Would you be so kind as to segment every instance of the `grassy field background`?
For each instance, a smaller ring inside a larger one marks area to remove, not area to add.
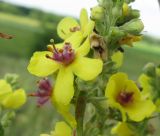
[[[21,86],[23,86],[28,93],[35,91],[37,78],[29,74],[27,70],[27,66],[29,61],[29,58],[35,50],[40,49],[39,46],[45,48],[46,43],[43,43],[43,36],[44,30],[40,21],[32,19],[26,17],[18,16],[13,15],[4,13],[0,13],[0,32],[7,33],[15,37],[11,40],[0,39],[0,79],[7,73],[16,73],[20,75],[19,79]],[[49,132],[54,123],[59,117],[51,105],[47,105],[41,108],[37,108],[35,102],[36,101],[29,97],[27,104],[21,109],[17,111],[17,115],[11,126],[7,129],[6,136],[39,136],[40,133],[45,132]],[[149,62],[153,62],[156,64],[160,64],[160,45],[148,43],[144,41],[136,44],[133,48],[125,47],[124,58],[124,64],[120,71],[123,71],[129,74],[130,78],[136,80],[142,71],[144,65]],[[50,29],[51,27],[55,35],[50,35],[49,39],[56,36],[56,24],[51,24],[47,24]]]

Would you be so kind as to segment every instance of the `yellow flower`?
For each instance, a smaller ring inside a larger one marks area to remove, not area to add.
[[[55,130],[50,133],[52,134],[48,135],[50,134],[41,134],[40,136],[73,136],[72,133],[73,135],[73,130],[64,122],[57,122],[55,128]]]
[[[112,61],[115,62],[115,67],[118,68],[122,66],[123,60],[123,53],[119,51],[115,52],[111,57]]]
[[[118,136],[138,136],[138,134],[135,134],[134,130],[131,130],[133,129],[129,127],[127,123],[123,122],[119,122],[116,126],[112,128],[111,133],[112,134],[116,134]]]
[[[132,47],[133,45],[132,46],[133,42],[137,42],[141,40],[142,38],[142,36],[137,36],[129,34],[127,36],[119,40],[119,44],[122,45],[126,44],[127,45]]]
[[[83,37],[87,37],[90,33],[91,35],[91,33],[93,29],[95,24],[94,21],[88,19],[87,11],[84,9],[82,9],[80,15],[80,25],[74,18],[68,17],[67,17],[61,20],[59,24],[58,23],[57,31],[58,35],[63,39],[67,39],[69,37],[74,33],[77,32],[77,31],[82,33]]]
[[[144,98],[152,98],[153,96],[154,95],[150,95],[153,93],[153,89],[151,85],[150,86],[151,78],[149,77],[145,74],[141,74],[138,80],[142,88],[142,94]]]
[[[24,90],[22,89],[18,89],[14,91],[12,90],[11,85],[4,80],[0,80],[0,105],[1,105],[6,108],[11,108],[15,109],[21,107],[26,101],[26,95]]]
[[[127,75],[124,73],[119,73],[112,75],[110,78],[105,91],[105,96],[107,97],[109,106],[114,108],[119,109],[122,115],[122,120],[125,121],[126,121],[126,113],[130,119],[137,122],[141,121],[146,117],[147,117],[151,116],[153,112],[154,112],[156,107],[151,100],[144,99],[140,91],[137,86],[133,81],[128,79]]]
[[[76,32],[75,34],[68,39],[63,43],[59,45],[54,45],[52,48],[50,45],[50,51],[36,52],[34,54],[30,61],[30,63],[28,67],[29,72],[37,76],[41,77],[45,77],[54,73],[58,70],[58,73],[54,89],[52,96],[53,102],[54,100],[58,103],[64,105],[68,105],[70,102],[74,94],[74,87],[73,83],[74,79],[74,75],[78,76],[81,79],[87,81],[92,80],[98,76],[101,72],[102,70],[103,62],[99,59],[93,59],[85,57],[88,53],[90,50],[90,42],[89,38],[86,39],[80,47],[79,42],[76,42],[77,37],[75,37]]]

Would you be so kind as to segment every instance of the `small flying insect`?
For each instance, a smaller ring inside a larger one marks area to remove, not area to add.
[[[12,39],[13,37],[13,36],[6,34],[0,32],[0,38],[7,39]]]

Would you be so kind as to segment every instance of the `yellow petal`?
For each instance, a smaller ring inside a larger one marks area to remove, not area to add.
[[[68,104],[70,105],[64,105],[60,104],[55,101],[54,100],[53,98],[52,100],[53,104],[56,109],[64,118],[72,127],[72,128],[76,128],[77,123],[76,122],[75,118],[74,117],[70,112],[70,106],[72,105]]]
[[[87,25],[86,25],[84,30],[83,37],[86,37],[92,33],[95,25],[95,22],[91,20],[90,20]]]
[[[127,108],[126,111],[130,119],[137,122],[142,121],[144,118],[149,117],[153,114],[152,113],[156,110],[156,107],[151,100],[142,100],[144,101],[140,101],[136,103],[132,106]]]
[[[123,60],[123,52],[122,54],[119,50],[118,52],[114,53],[111,58],[114,63],[115,61],[115,67],[118,68],[122,66]]]
[[[70,127],[64,122],[57,122],[55,127],[55,131],[51,133],[52,135],[53,136],[72,136],[72,131]]]
[[[11,84],[9,84],[4,80],[0,80],[0,104],[2,100],[3,102],[3,98],[4,99],[9,95],[10,95],[11,92],[12,94],[12,89],[10,85]]]
[[[2,101],[4,102],[2,103],[5,108],[11,108],[15,109],[20,107],[25,103],[27,98],[26,95],[25,91],[23,89],[19,89],[15,91]]]
[[[102,60],[98,59],[94,59],[83,57],[77,57],[75,61],[72,63],[72,67],[73,71],[77,76],[83,80],[87,81],[89,80],[93,80],[95,78],[102,72],[103,64]]]
[[[116,85],[116,89],[117,88],[116,90],[119,90],[120,90],[120,91],[124,89],[126,82],[128,79],[128,78],[127,74],[120,72],[117,73],[111,76],[109,80],[114,80]]]
[[[78,31],[73,34],[71,35],[73,36],[71,36],[64,41],[64,43],[71,43],[73,49],[75,49],[79,47],[83,41],[83,37],[82,32]]]
[[[115,81],[113,80],[109,80],[109,81],[106,87],[105,94],[105,95],[107,99],[107,101],[110,107],[115,108],[120,110],[122,116],[122,120],[125,121],[126,121],[126,114],[123,108],[116,100],[118,98],[116,98],[118,94],[121,90],[118,89]]]
[[[135,131],[130,130],[132,129],[128,127],[127,123],[123,122],[119,122],[116,126],[112,128],[111,133],[112,134],[117,134],[117,136],[136,136],[134,132]]]
[[[65,67],[61,67],[58,73],[58,75],[56,80],[55,87],[53,93],[53,100],[54,98],[56,102],[63,105],[68,105],[70,102],[74,94],[74,90],[73,83],[74,77],[72,72],[70,68]]]
[[[79,25],[76,20],[70,17],[67,17],[63,19],[59,22],[57,29],[57,32],[60,38],[61,37],[63,39],[65,39],[71,36],[74,32],[71,32],[70,30],[71,28],[79,26]]]
[[[84,56],[88,54],[90,50],[90,38],[88,37],[85,41],[76,51],[76,53],[80,55],[80,56]]]
[[[52,53],[47,51],[42,51],[44,52],[35,52],[31,59],[29,64],[28,66],[28,70],[30,73],[39,77],[45,77],[51,74],[56,71],[59,67],[58,63],[57,63],[53,60],[46,58],[46,54],[50,55],[51,57],[52,55]]]
[[[80,22],[82,31],[84,31],[85,27],[88,23],[88,15],[86,9],[82,9],[80,15]]]

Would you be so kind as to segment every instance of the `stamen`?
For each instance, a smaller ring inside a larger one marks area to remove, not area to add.
[[[73,32],[80,31],[80,26],[77,26],[70,28],[70,32]]]
[[[67,41],[62,49],[56,49],[54,45],[51,47],[53,47],[53,51],[51,52],[53,52],[53,56],[51,56],[47,54],[46,55],[47,58],[50,59],[54,60],[63,64],[66,65],[70,64],[74,59],[75,57],[75,53],[71,46],[72,45],[68,42]]]
[[[125,106],[131,102],[133,101],[133,94],[135,93],[131,92],[127,92],[123,91],[119,93],[117,97],[117,103],[118,101],[121,105]]]
[[[53,88],[52,88],[51,84],[48,79],[45,78],[37,82],[38,86],[38,90],[36,92],[28,94],[28,96],[31,96],[39,98],[37,100],[37,106],[40,107],[46,103],[51,97]]]

